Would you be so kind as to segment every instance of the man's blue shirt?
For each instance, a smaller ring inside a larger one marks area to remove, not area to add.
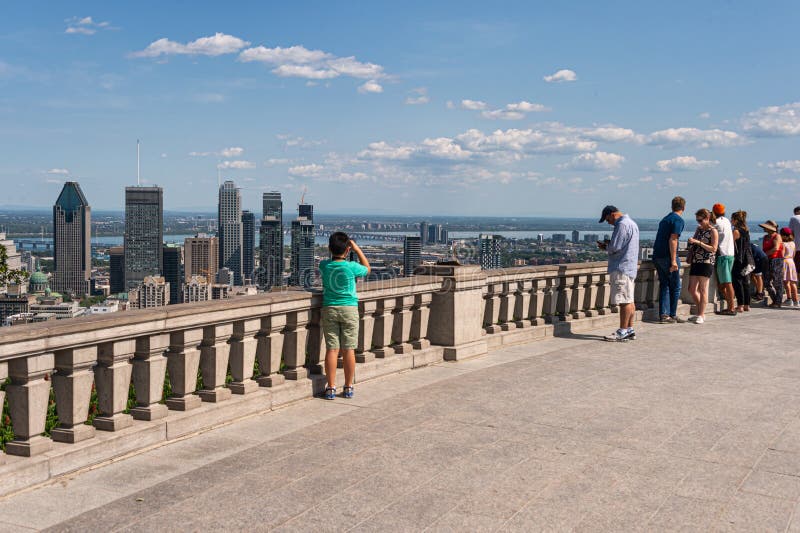
[[[628,215],[624,215],[616,220],[611,239],[607,247],[609,257],[608,264],[608,272],[621,272],[634,279],[635,279],[638,271],[639,247],[639,227]]]
[[[684,229],[685,223],[684,219],[676,213],[672,212],[663,218],[660,222],[654,243],[653,254],[653,259],[671,259],[669,244],[670,239],[673,234],[677,234],[679,237]]]

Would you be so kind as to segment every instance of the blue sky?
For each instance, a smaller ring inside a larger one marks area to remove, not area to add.
[[[120,209],[124,186],[136,183],[136,138],[142,139],[142,182],[163,185],[167,209],[215,209],[217,173],[243,187],[244,206],[258,211],[262,190],[281,190],[288,205],[298,201],[304,188],[319,212],[480,215],[591,216],[609,202],[638,217],[658,217],[675,194],[686,196],[690,211],[720,201],[760,217],[784,218],[800,200],[800,44],[795,35],[800,6],[792,2],[540,2],[227,2],[137,2],[18,2],[5,5],[0,31],[0,205],[51,206],[65,178],[79,181],[94,209]]]

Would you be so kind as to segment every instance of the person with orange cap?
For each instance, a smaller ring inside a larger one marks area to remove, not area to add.
[[[716,271],[719,290],[726,302],[727,306],[725,310],[718,311],[717,314],[724,315],[735,316],[736,312],[734,309],[734,292],[732,275],[735,256],[735,245],[732,225],[729,219],[725,217],[726,207],[720,203],[715,203],[712,209],[716,219],[715,226],[719,234],[718,255],[716,261]]]

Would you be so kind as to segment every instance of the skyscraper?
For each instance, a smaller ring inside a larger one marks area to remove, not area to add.
[[[315,230],[313,221],[305,216],[299,215],[297,219],[292,221],[291,230],[291,268],[290,285],[309,287],[313,285],[314,277],[314,248]],[[300,204],[298,211],[313,215],[313,207],[309,204]]]
[[[124,254],[124,246],[116,246],[109,249],[110,264],[109,277],[109,288],[110,294],[117,294],[125,292],[125,277]]]
[[[421,264],[421,238],[418,236],[404,236],[403,257],[403,275],[406,277],[413,275],[415,268]]]
[[[181,246],[176,244],[168,244],[163,247],[163,275],[165,282],[169,284],[169,291],[170,295],[169,304],[176,304],[181,303],[182,299],[183,266]]]
[[[247,210],[242,210],[242,226],[243,246],[242,251],[243,279],[249,283],[255,283],[254,275],[255,265],[254,259],[255,245],[255,218],[253,213]]]
[[[260,289],[267,290],[283,284],[284,256],[284,239],[282,223],[282,201],[280,192],[268,192],[263,194],[262,200],[263,204],[263,214],[260,228],[259,251],[259,265],[258,284]]]
[[[420,223],[420,231],[421,245],[423,245],[427,244],[428,240],[428,223],[424,221]]]
[[[313,215],[313,204],[306,204],[301,202],[298,206],[298,213],[299,217],[304,217],[313,223],[314,218]]]
[[[577,230],[573,230],[571,234],[573,244],[579,242],[580,238],[580,232]]]
[[[90,238],[91,220],[91,209],[78,183],[74,182],[66,182],[53,208],[54,242],[54,267],[53,288],[56,292],[72,294],[79,297],[90,293],[91,259],[91,242]]]
[[[233,181],[227,180],[220,187],[219,192],[218,215],[219,259],[219,268],[228,268],[232,271],[234,279],[234,285],[241,286],[243,282],[242,276],[243,256],[242,214],[240,189],[236,187]]]
[[[484,234],[479,235],[479,254],[480,264],[482,269],[497,269],[501,267],[500,256],[500,241],[502,237],[498,235]]]
[[[184,280],[188,283],[193,276],[203,276],[210,280],[214,279],[219,268],[219,260],[218,239],[201,233],[193,237],[184,239]]]
[[[134,186],[125,188],[125,230],[124,241],[125,255],[124,259],[125,269],[125,284],[127,289],[135,288],[143,282],[146,276],[160,276],[163,271],[163,259],[162,255],[163,237],[163,189],[157,186],[151,187]]]

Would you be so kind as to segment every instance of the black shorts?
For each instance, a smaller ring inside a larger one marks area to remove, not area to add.
[[[706,263],[693,263],[690,267],[690,275],[693,276],[711,277],[714,271],[714,265]]]

